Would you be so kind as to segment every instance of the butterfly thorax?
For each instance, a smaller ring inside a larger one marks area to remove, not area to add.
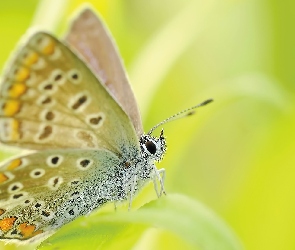
[[[128,159],[123,159],[120,163],[116,168],[117,174],[119,177],[117,180],[119,184],[116,186],[121,188],[115,195],[111,200],[116,201],[122,200],[123,201],[130,199],[130,195],[133,196],[146,184],[150,181],[155,179],[158,175],[157,170],[155,163],[161,161],[165,153],[166,149],[166,141],[162,131],[159,137],[155,137],[148,134],[143,134],[140,138],[139,143],[140,147],[140,151],[137,150],[139,149],[129,150],[135,153]]]

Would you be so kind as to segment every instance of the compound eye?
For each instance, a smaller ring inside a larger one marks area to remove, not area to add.
[[[147,141],[145,144],[146,148],[151,154],[155,154],[157,150],[156,145],[151,141]]]

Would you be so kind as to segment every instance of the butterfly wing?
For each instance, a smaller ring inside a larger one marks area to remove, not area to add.
[[[86,61],[92,70],[116,99],[130,118],[136,131],[138,136],[142,135],[143,131],[139,110],[132,90],[127,78],[124,67],[119,55],[118,50],[108,31],[102,22],[94,12],[90,9],[86,7],[73,22],[71,27],[65,39],[71,48],[72,47]]]
[[[6,144],[31,149],[76,148],[104,148],[120,154],[127,147],[139,148],[136,133],[130,119],[105,88],[83,62],[69,49],[53,36],[40,31],[29,38],[19,51],[1,80],[0,98],[0,141]]]
[[[17,239],[24,240],[39,234],[53,230],[72,220],[78,216],[88,213],[108,201],[116,199],[120,200],[120,192],[118,192],[118,184],[115,177],[116,171],[115,166],[119,166],[120,162],[119,158],[114,154],[108,151],[102,150],[86,150],[64,149],[62,150],[54,150],[42,151],[13,159],[0,168],[0,239]]]

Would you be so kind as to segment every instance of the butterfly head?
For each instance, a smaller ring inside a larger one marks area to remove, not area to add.
[[[157,161],[157,162],[161,161],[166,150],[166,140],[164,136],[164,132],[163,129],[162,129],[159,137],[155,137],[149,134],[143,135],[141,136],[140,141],[141,151],[142,153],[144,158],[149,159],[152,161]]]

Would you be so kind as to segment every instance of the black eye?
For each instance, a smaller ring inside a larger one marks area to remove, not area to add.
[[[151,154],[155,154],[157,150],[156,147],[156,145],[151,141],[147,141],[145,144],[146,148]]]

